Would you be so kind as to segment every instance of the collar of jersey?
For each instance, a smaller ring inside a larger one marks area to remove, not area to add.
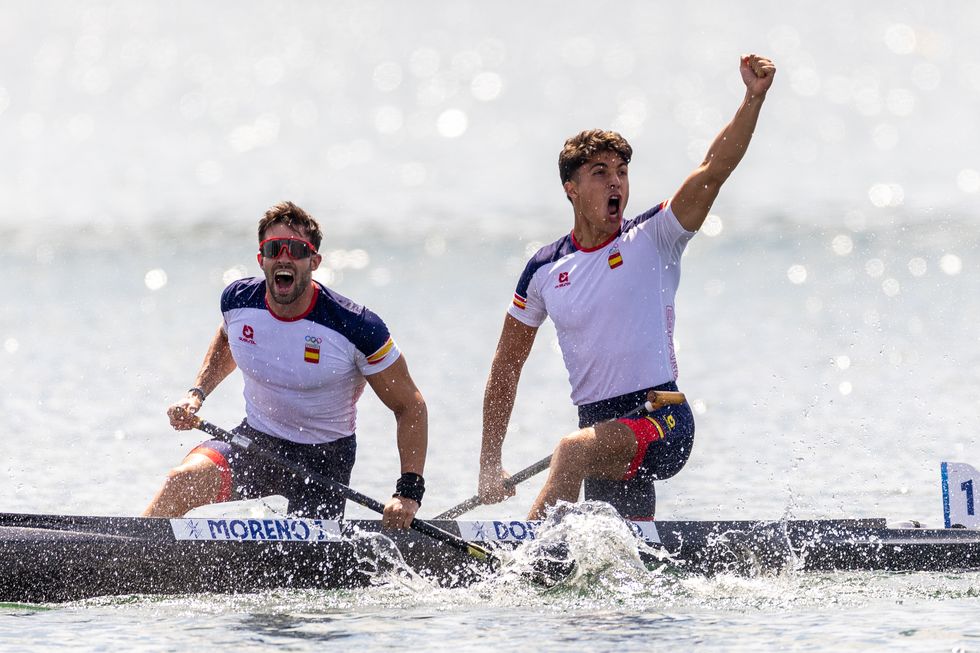
[[[301,320],[305,318],[313,311],[320,293],[320,287],[317,282],[313,282],[315,290],[310,303],[306,310],[301,314],[295,317],[288,318],[277,315],[269,305],[267,295],[264,296],[265,307],[273,317],[277,320],[285,322],[292,322]]]
[[[572,242],[575,248],[580,251],[587,253],[593,252],[601,249],[605,247],[620,236],[622,227],[621,227],[611,236],[607,240],[592,248],[585,248],[575,239],[574,230],[570,233]]]

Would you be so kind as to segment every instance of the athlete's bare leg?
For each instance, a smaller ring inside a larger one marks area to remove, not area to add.
[[[548,479],[533,504],[528,516],[529,520],[543,519],[546,509],[560,500],[577,502],[583,481],[587,477],[611,479],[622,479],[637,451],[636,436],[630,428],[618,421],[609,421],[582,429],[562,438],[552,457]]]
[[[180,517],[190,510],[199,506],[216,502],[221,488],[222,479],[220,469],[211,459],[204,455],[195,452],[187,455],[180,465],[170,470],[163,485],[143,513],[143,517]]]

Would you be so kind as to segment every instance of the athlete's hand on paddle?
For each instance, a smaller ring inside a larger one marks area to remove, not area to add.
[[[190,430],[196,427],[198,423],[196,415],[202,404],[200,397],[196,394],[188,393],[188,395],[176,402],[168,408],[167,413],[172,427],[176,430]]]
[[[405,529],[409,528],[420,506],[418,502],[405,497],[393,497],[385,504],[382,516],[382,525],[386,528],[394,528]]]
[[[478,492],[481,504],[496,504],[516,495],[516,490],[514,486],[505,483],[511,476],[504,470],[500,466],[494,467],[481,468],[478,487]]]
[[[741,57],[740,72],[748,91],[754,95],[764,95],[773,83],[776,67],[770,59],[754,54],[748,54]]]

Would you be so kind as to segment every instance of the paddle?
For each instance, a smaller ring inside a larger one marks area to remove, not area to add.
[[[683,392],[649,390],[645,403],[616,419],[632,418],[645,412],[649,413],[668,405],[675,405],[684,403],[686,398]],[[513,488],[550,466],[551,454],[516,473],[502,483],[509,489]],[[481,497],[477,494],[435,516],[433,519],[452,519],[482,504]]]
[[[304,477],[354,502],[380,514],[384,513],[384,505],[380,502],[321,474],[308,470],[303,466],[255,445],[253,441],[244,435],[231,433],[213,424],[195,416],[195,428],[226,441],[242,450],[246,450],[275,464]],[[409,527],[416,531],[468,554],[474,558],[495,568],[499,567],[499,559],[489,550],[479,545],[467,542],[459,537],[423,521],[414,518]]]
[[[549,467],[552,455],[549,455],[527,467],[517,472],[503,482],[504,486],[509,489],[517,486],[517,485]],[[482,504],[481,497],[477,494],[435,516],[434,520],[452,519]]]

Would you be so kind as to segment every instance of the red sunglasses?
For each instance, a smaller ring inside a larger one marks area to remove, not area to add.
[[[278,258],[284,250],[290,259],[305,259],[316,253],[316,250],[312,243],[302,239],[290,237],[279,237],[266,239],[260,243],[260,253],[262,257],[273,259]]]

